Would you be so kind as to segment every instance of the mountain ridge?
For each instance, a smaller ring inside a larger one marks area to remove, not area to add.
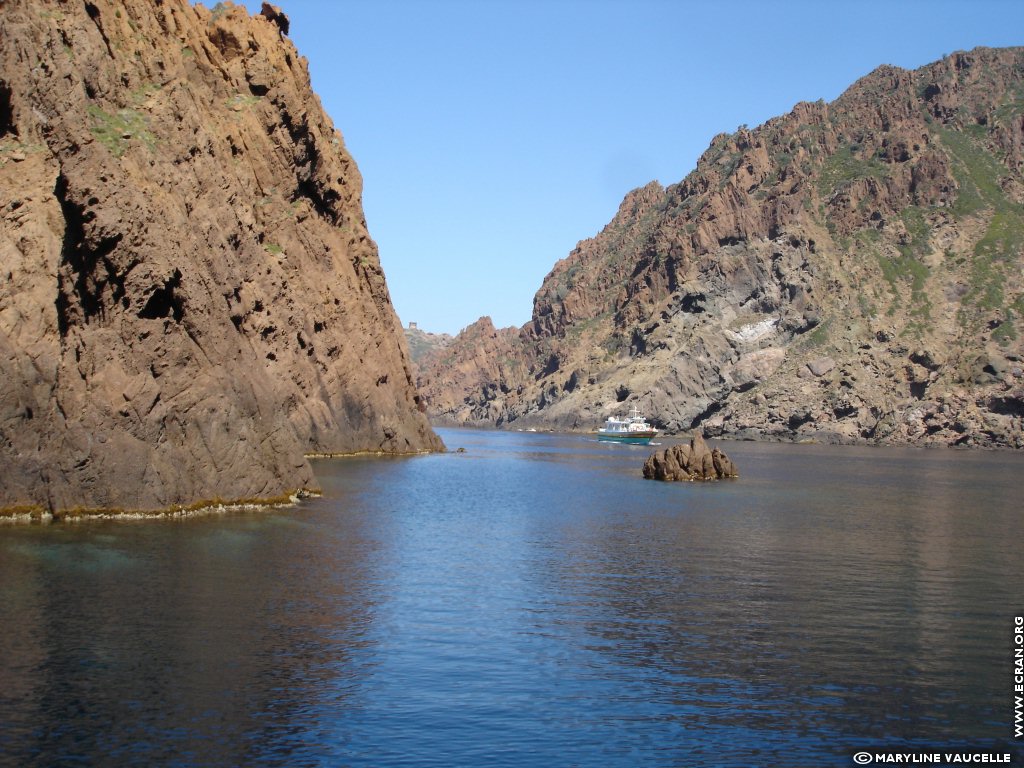
[[[522,373],[502,381],[462,382],[437,358],[420,363],[419,385],[429,413],[439,423],[589,429],[634,402],[661,428],[678,433],[699,427],[709,434],[775,439],[1022,447],[1021,320],[1024,315],[1020,269],[1024,219],[1021,166],[1024,104],[1024,58],[1017,48],[962,51],[914,71],[883,65],[856,82],[833,102],[804,103],[756,128],[716,136],[686,179],[664,188],[657,181],[628,193],[610,223],[554,265],[535,296],[532,319],[518,331],[512,355]]]

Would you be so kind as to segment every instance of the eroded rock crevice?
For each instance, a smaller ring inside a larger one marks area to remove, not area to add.
[[[115,303],[125,298],[124,278],[110,257],[123,239],[121,232],[100,236],[87,232],[87,225],[94,219],[94,214],[69,196],[67,176],[60,174],[53,191],[60,205],[64,220],[64,228],[58,274],[58,292],[57,301],[59,328],[63,337],[71,324],[86,324],[95,317],[105,317],[108,303]]]

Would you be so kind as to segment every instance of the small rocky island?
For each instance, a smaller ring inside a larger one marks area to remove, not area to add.
[[[678,444],[656,452],[650,455],[644,464],[643,473],[644,478],[666,481],[682,481],[713,480],[739,477],[734,463],[718,448],[710,449],[702,435],[698,433],[691,440],[689,444]]]

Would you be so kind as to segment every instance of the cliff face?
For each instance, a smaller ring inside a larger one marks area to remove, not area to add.
[[[515,328],[495,329],[491,318],[485,316],[461,331],[454,340],[425,353],[416,363],[417,381],[421,397],[432,404],[435,413],[447,414],[449,423],[501,424],[503,419],[502,404],[514,385],[518,387],[524,373],[521,352],[520,332]],[[458,394],[466,389],[479,394],[480,402],[468,403]]]
[[[429,410],[438,420],[464,423],[506,423],[588,430],[635,402],[661,428],[679,432],[699,425],[709,434],[778,438],[1024,447],[1024,273],[1024,50],[981,50],[956,54],[914,72],[881,66],[832,103],[798,104],[791,113],[760,126],[717,136],[687,179],[666,189],[655,183],[629,193],[610,225],[554,266],[535,297],[533,316],[511,354],[521,371],[493,398],[494,385],[452,375],[460,361],[420,368]]]
[[[268,7],[252,19],[243,8],[220,4],[212,11],[183,0],[89,0],[85,2],[7,0],[0,16],[0,232],[0,359],[4,373],[0,396],[0,507],[160,509],[212,499],[267,499],[314,485],[305,452],[409,452],[442,447],[417,407],[404,341],[361,210],[361,177],[310,87],[307,65],[284,35],[288,22]]]

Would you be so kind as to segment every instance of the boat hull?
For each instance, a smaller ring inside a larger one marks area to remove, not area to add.
[[[657,433],[650,433],[644,432],[631,434],[627,433],[619,434],[598,432],[597,437],[598,441],[643,445],[647,445],[655,437]]]

